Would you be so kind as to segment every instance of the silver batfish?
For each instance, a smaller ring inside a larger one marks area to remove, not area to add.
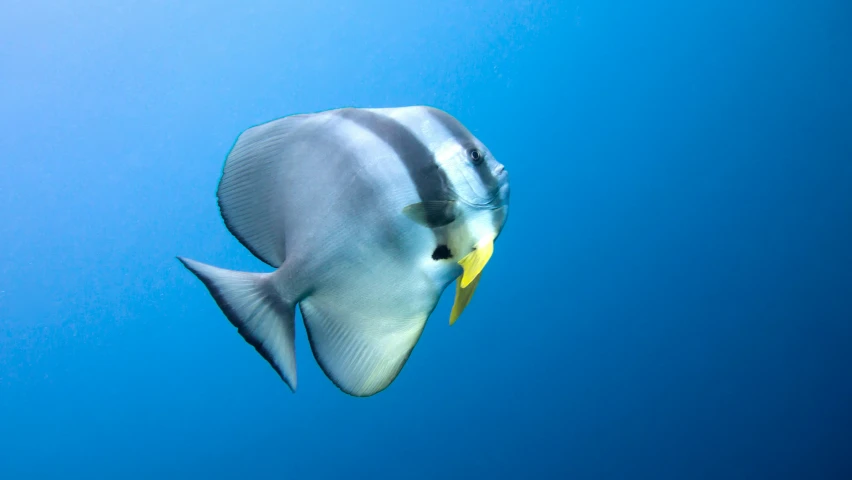
[[[313,355],[330,380],[343,391],[354,396],[370,396],[385,389],[396,378],[411,353],[446,286],[456,280],[456,295],[449,322],[453,324],[469,303],[507,217],[509,197],[508,173],[484,145],[450,114],[429,106],[371,109],[347,108],[285,117],[243,131],[227,157],[217,193],[220,212],[229,231],[258,258],[276,269],[270,273],[248,273],[222,269],[178,256],[179,260],[203,282],[225,315],[247,342],[256,348],[294,392],[297,386],[295,351],[295,306],[300,306]]]

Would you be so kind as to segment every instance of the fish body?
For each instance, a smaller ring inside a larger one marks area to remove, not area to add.
[[[243,131],[228,156],[218,190],[219,207],[226,226],[254,255],[276,269],[270,273],[234,272],[184,258],[179,258],[205,285],[238,332],[264,356],[294,392],[297,386],[294,337],[295,306],[300,307],[314,356],[328,377],[344,392],[357,396],[370,396],[386,388],[398,376],[446,286],[458,279],[451,323],[457,319],[470,299],[508,214],[508,173],[485,146],[452,116],[436,108],[418,106],[380,109],[347,108],[281,118]]]

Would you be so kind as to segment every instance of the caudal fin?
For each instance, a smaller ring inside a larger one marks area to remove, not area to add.
[[[270,274],[259,274],[227,270],[184,258],[178,257],[182,264],[199,278],[205,285],[223,312],[247,342],[253,346],[271,365],[294,392],[297,386],[295,351],[294,319],[295,311],[294,306],[288,305],[276,292],[269,280]]]

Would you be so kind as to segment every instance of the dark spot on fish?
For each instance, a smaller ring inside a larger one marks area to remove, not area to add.
[[[452,254],[450,250],[447,245],[438,245],[432,254],[432,259],[437,261],[438,260],[448,259],[452,257]]]

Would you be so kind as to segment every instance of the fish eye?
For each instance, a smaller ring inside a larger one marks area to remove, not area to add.
[[[484,156],[478,149],[474,148],[468,151],[468,155],[471,161],[474,165],[478,165],[482,163],[484,159]]]

